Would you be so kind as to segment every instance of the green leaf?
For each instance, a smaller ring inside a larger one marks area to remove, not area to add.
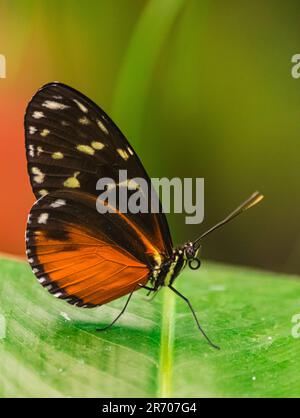
[[[96,327],[105,325],[115,317],[124,303],[124,299],[93,310],[86,310],[74,307],[54,298],[37,283],[27,263],[2,258],[0,262],[0,396],[66,396],[70,397],[83,396],[113,397],[184,396],[190,397],[219,396],[299,396],[300,352],[299,341],[291,336],[292,317],[300,311],[300,282],[291,277],[241,268],[228,267],[204,262],[202,268],[195,272],[186,271],[177,279],[176,287],[190,299],[201,321],[202,325],[212,339],[221,346],[221,351],[213,350],[199,333],[187,306],[168,289],[162,290],[152,302],[147,301],[143,290],[136,292],[124,316],[113,328],[102,333],[95,331]]]

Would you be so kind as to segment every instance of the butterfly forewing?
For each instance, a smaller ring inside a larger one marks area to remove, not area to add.
[[[25,121],[26,150],[30,180],[34,194],[38,198],[56,190],[79,191],[95,196],[101,193],[96,190],[96,183],[100,178],[108,177],[114,180],[119,188],[125,185],[119,185],[119,170],[127,170],[128,179],[139,177],[145,179],[149,187],[146,192],[149,200],[152,191],[152,199],[158,199],[152,188],[150,180],[137,156],[124,136],[108,116],[92,101],[77,91],[60,83],[52,83],[45,86],[38,91],[29,104],[26,112]],[[161,213],[140,213],[134,214],[128,213],[127,217],[158,250],[162,254],[168,256],[172,253],[172,243],[165,214]]]

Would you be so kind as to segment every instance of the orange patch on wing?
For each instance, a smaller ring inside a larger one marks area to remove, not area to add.
[[[44,231],[35,231],[34,243],[36,260],[35,267],[43,267],[36,276],[45,277],[63,291],[66,298],[74,296],[82,301],[82,304],[102,305],[138,289],[138,284],[146,284],[149,274],[149,268],[121,248],[105,241],[91,236],[89,232],[79,228],[69,226],[64,229],[66,240],[49,238]]]

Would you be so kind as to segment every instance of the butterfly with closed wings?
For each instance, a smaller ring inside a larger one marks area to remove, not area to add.
[[[26,253],[31,267],[40,284],[56,297],[64,300],[78,307],[91,308],[105,304],[124,295],[128,295],[124,308],[111,324],[101,330],[107,329],[123,314],[135,290],[143,288],[154,294],[163,286],[167,286],[187,303],[202,334],[213,347],[218,348],[208,337],[202,328],[189,300],[173,286],[175,279],[187,264],[194,270],[201,266],[197,256],[202,238],[260,201],[263,196],[256,192],[226,218],[207,231],[194,241],[190,241],[174,249],[165,214],[161,210],[157,213],[123,213],[116,204],[112,210],[101,213],[96,209],[96,204],[107,205],[105,201],[97,201],[96,185],[99,178],[108,177],[114,180],[118,188],[125,186],[118,183],[120,170],[127,170],[129,179],[139,177],[145,179],[153,198],[153,188],[150,180],[138,157],[122,133],[104,111],[84,95],[72,88],[61,83],[53,82],[44,86],[34,95],[27,108],[25,118],[26,151],[28,171],[33,192],[38,199],[31,209],[27,222],[26,241]]]

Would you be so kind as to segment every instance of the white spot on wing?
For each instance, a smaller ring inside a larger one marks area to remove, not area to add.
[[[117,184],[119,185],[117,186],[122,187],[128,187],[128,180],[126,180]]]
[[[109,132],[107,128],[106,127],[103,122],[97,119],[97,123],[99,128],[106,134],[110,133]]]
[[[62,199],[58,199],[52,203],[51,204],[50,206],[54,208],[56,208],[66,205],[66,201]]]
[[[85,113],[89,112],[88,111],[88,110],[82,103],[75,99],[72,100],[77,104],[77,105],[80,110]]]
[[[55,152],[52,154],[52,158],[55,159],[63,159],[64,157],[63,153],[58,151],[59,152]]]
[[[127,149],[130,155],[133,155],[134,153],[132,149],[128,146]]]
[[[44,114],[42,111],[34,111],[32,115],[33,118],[36,119],[40,119],[46,116]]]
[[[44,196],[48,194],[48,191],[45,189],[41,189],[40,191],[39,189],[39,193],[38,191],[39,195]]]
[[[136,181],[132,179],[129,179],[119,183],[118,186],[119,187],[126,187],[130,190],[136,190],[140,188],[140,186]]]
[[[129,156],[126,150],[124,150],[120,148],[118,148],[117,151],[118,153],[121,157],[123,159],[126,161],[129,157]]]
[[[41,213],[38,218],[38,223],[41,224],[46,224],[49,217],[49,214],[47,213]]]
[[[46,278],[42,277],[37,280],[41,283],[41,284],[46,282]]]
[[[45,175],[38,167],[32,167],[31,171],[34,175],[33,179],[35,182],[40,184],[43,183]]]
[[[109,191],[113,190],[116,186],[116,184],[114,183],[109,183],[107,186],[107,190]]]
[[[93,148],[87,145],[79,144],[81,145],[77,145],[77,147],[76,147],[78,151],[85,153],[89,155],[94,155],[95,151]]]
[[[42,137],[46,137],[50,132],[51,131],[47,129],[43,129],[40,134]]]
[[[105,144],[104,144],[99,141],[93,141],[92,140],[91,145],[95,150],[100,150],[104,148],[105,146]]]
[[[131,190],[138,190],[140,187],[139,182],[138,184],[135,180],[131,179],[129,180],[128,181],[128,189]]]
[[[57,101],[46,100],[42,105],[42,106],[52,110],[63,110],[69,107],[69,106],[62,104],[64,103],[55,102]]]
[[[86,117],[85,116],[81,118],[79,118],[78,122],[83,125],[88,125],[90,124],[90,120]]]
[[[80,173],[78,170],[76,173],[75,171],[73,176],[66,179],[63,184],[65,187],[72,188],[80,188],[80,183],[77,177]]]
[[[29,129],[29,134],[31,134],[31,135],[35,133],[37,130],[37,128],[33,126],[30,126]]]
[[[54,294],[55,295],[53,296],[58,298],[64,294],[62,292],[58,292]]]
[[[29,145],[29,155],[32,157],[34,157],[34,145]]]

